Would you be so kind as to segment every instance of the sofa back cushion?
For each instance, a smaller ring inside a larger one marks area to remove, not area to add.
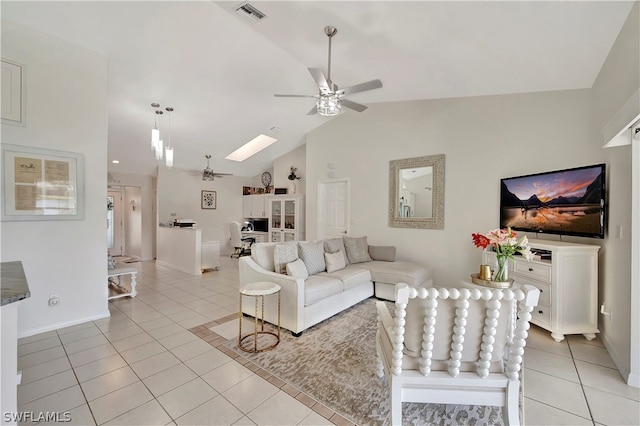
[[[251,246],[251,257],[259,266],[268,271],[275,272],[274,263],[274,250],[278,243],[256,243]]]
[[[391,262],[395,261],[396,250],[395,246],[373,246],[369,245],[368,250],[370,257],[374,260]]]
[[[344,236],[344,244],[346,251],[347,257],[350,264],[366,262],[372,260],[369,254],[368,247],[367,238],[366,236],[357,238]]]
[[[288,263],[295,261],[298,257],[298,253],[297,244],[294,242],[288,242],[284,243],[275,245],[273,256],[274,264],[274,268],[275,272],[283,274],[287,273],[286,267]]]
[[[309,275],[314,275],[325,270],[324,246],[322,241],[309,242],[301,241],[298,243],[299,255],[306,267]]]

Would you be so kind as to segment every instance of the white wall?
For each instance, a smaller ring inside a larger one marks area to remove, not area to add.
[[[139,211],[141,223],[140,224],[140,240],[135,243],[139,245],[139,254],[134,254],[142,260],[150,260],[155,258],[155,231],[156,217],[155,194],[155,188],[154,177],[149,175],[123,173],[119,173],[115,171],[109,171],[113,179],[109,183],[110,186],[119,187],[125,187],[132,186],[140,189],[140,200],[136,207]],[[127,252],[129,247],[125,247]],[[129,212],[132,211],[129,206]]]
[[[124,202],[123,206],[125,214],[125,254],[141,258],[142,240],[142,210],[141,189],[138,187],[125,187]]]
[[[0,257],[2,261],[22,260],[32,295],[19,306],[18,334],[22,337],[110,315],[107,306],[106,189],[107,133],[107,59],[99,54],[12,22],[2,19],[2,57],[26,65],[26,126],[2,125],[2,142],[28,146],[82,153],[85,161],[85,216],[84,220],[64,221],[2,222],[1,245]],[[61,304],[50,308],[47,303],[50,294],[58,294]]]
[[[295,181],[296,189],[296,194],[306,194],[307,179],[306,166],[306,145],[303,145],[274,160],[273,175],[274,188],[288,188],[291,181],[288,180],[291,166],[297,167],[296,175],[302,178]]]
[[[230,247],[228,226],[231,221],[242,221],[242,187],[256,185],[252,178],[231,176],[217,178],[213,181],[202,181],[201,176],[161,166],[158,171],[157,187],[158,205],[158,223],[170,223],[176,218],[184,218],[196,220],[198,227],[202,229],[202,241],[221,241],[221,254],[230,253],[234,250]],[[216,191],[217,199],[217,209],[201,209],[201,190],[207,190]]]
[[[600,301],[612,315],[600,317],[600,327],[605,345],[616,364],[625,378],[630,375],[635,377],[635,386],[640,386],[640,355],[638,337],[638,312],[640,305],[637,294],[632,294],[631,275],[631,266],[634,261],[637,269],[639,258],[632,259],[631,240],[632,184],[631,179],[633,167],[640,168],[640,158],[633,157],[631,145],[602,149],[602,153],[608,165],[609,200],[608,209],[609,238],[606,239],[603,249],[606,256],[606,264],[600,275]],[[592,142],[593,146],[600,148],[605,144],[601,132],[624,105],[640,88],[640,6],[637,1],[607,58],[593,86]],[[635,105],[636,109],[632,115],[640,114],[640,105]],[[623,229],[619,239],[617,236],[617,227]],[[634,309],[635,320],[629,320]],[[640,213],[635,211],[636,221]]]
[[[372,245],[396,245],[398,258],[419,262],[432,268],[435,281],[441,285],[454,284],[476,271],[481,261],[481,252],[472,245],[471,232],[488,232],[499,225],[499,178],[603,162],[602,150],[590,144],[590,90],[575,90],[554,92],[379,104],[372,104],[366,112],[343,115],[307,135],[307,239],[315,239],[317,180],[326,179],[326,163],[333,163],[336,178],[349,177],[351,182],[351,234],[357,236],[366,235]],[[393,228],[388,227],[388,180],[390,160],[445,153],[445,217],[443,230],[420,230]],[[597,244],[602,241],[580,238],[567,238],[563,240]]]

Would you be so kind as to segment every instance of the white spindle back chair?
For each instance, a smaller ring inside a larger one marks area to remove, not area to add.
[[[503,406],[505,424],[519,425],[519,378],[532,310],[538,303],[539,289],[528,285],[518,286],[512,289],[448,288],[414,288],[400,282],[396,285],[395,318],[390,315],[385,302],[377,302],[378,316],[378,329],[376,339],[378,359],[378,375],[381,379],[386,372],[390,390],[392,425],[402,425],[402,402],[411,402]]]

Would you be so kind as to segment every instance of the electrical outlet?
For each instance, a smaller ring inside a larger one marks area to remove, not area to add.
[[[49,296],[48,305],[51,307],[57,306],[60,302],[59,296],[56,294],[50,294]]]

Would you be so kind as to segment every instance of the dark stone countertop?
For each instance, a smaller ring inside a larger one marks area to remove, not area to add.
[[[2,306],[22,300],[31,296],[27,280],[25,276],[21,261],[13,261],[11,262],[0,262],[0,293],[1,301],[0,306]]]

